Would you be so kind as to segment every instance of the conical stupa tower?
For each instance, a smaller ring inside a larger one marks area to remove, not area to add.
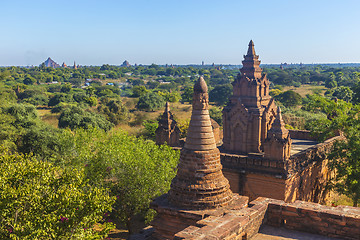
[[[206,83],[201,76],[194,86],[193,105],[192,114],[185,145],[181,152],[177,175],[172,182],[168,198],[171,204],[189,209],[207,209],[220,207],[228,205],[231,201],[233,195],[230,189],[229,183],[222,173],[222,166],[220,160],[220,152],[216,146],[211,124],[208,108],[209,108],[208,91]]]

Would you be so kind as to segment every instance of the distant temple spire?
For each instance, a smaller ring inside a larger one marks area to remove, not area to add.
[[[158,127],[155,132],[156,136],[156,143],[159,145],[166,143],[170,146],[179,146],[180,132],[180,131],[175,120],[173,115],[170,111],[170,106],[169,102],[166,102],[165,109],[158,122]]]
[[[77,66],[75,60],[74,63],[73,68],[76,69],[77,69]]]

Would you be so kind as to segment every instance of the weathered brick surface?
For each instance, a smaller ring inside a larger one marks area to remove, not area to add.
[[[341,206],[339,207],[331,207],[313,203],[298,201],[291,203],[287,203],[270,199],[268,207],[266,220],[267,224],[278,227],[283,227],[300,231],[309,232],[331,237],[336,237],[346,239],[360,239],[360,208],[354,208]]]
[[[185,214],[186,211],[174,211],[174,209],[162,211],[168,213],[176,213],[164,217],[164,219],[175,218],[169,222],[176,222],[179,224],[189,224],[181,230],[173,234],[174,238],[172,238],[165,228],[161,235],[168,234],[169,239],[191,239],[195,240],[210,239],[218,240],[229,239],[249,239],[257,233],[261,225],[265,224],[277,227],[283,227],[302,232],[307,232],[334,238],[360,240],[360,208],[344,206],[335,207],[331,207],[309,202],[297,201],[293,203],[285,203],[284,201],[266,198],[259,198],[251,202],[248,207],[244,207],[244,196],[235,197],[239,203],[237,207],[235,203],[232,207],[216,210],[189,211]],[[169,223],[166,223],[165,225],[175,227]],[[190,217],[190,219],[185,218]]]
[[[228,180],[224,176],[222,172],[222,166],[220,160],[220,153],[216,145],[210,122],[207,87],[206,83],[201,76],[194,86],[193,104],[193,108],[186,141],[184,148],[181,151],[177,174],[172,181],[168,197],[170,202],[174,205],[189,209],[205,209],[222,207],[228,205],[232,199],[232,194]]]
[[[160,145],[166,143],[170,146],[180,146],[180,141],[179,143],[180,135],[180,131],[177,125],[177,123],[174,119],[173,115],[170,110],[169,104],[167,101],[164,112],[161,116],[158,122],[158,128],[157,128],[155,133],[156,137],[156,143]]]

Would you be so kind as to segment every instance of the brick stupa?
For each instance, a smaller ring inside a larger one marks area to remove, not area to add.
[[[171,185],[171,189],[169,193],[169,200],[174,205],[191,209],[204,209],[220,207],[226,205],[231,201],[232,197],[228,180],[224,176],[222,172],[222,166],[220,162],[220,153],[217,147],[212,129],[211,122],[208,109],[209,109],[208,91],[206,83],[201,76],[194,86],[193,105],[192,113],[185,145],[181,152],[177,175],[173,180]]]
[[[169,102],[166,102],[165,110],[164,112],[161,116],[158,122],[158,127],[155,132],[156,136],[156,143],[159,145],[166,143],[170,146],[175,147],[180,145],[179,141],[180,137],[180,130],[177,125],[177,123],[174,119],[174,117],[170,110]]]
[[[216,145],[209,115],[209,103],[206,83],[201,76],[194,86],[193,105],[192,114],[185,145],[181,151],[177,174],[172,182],[170,192],[154,200],[151,207],[157,211],[157,215],[152,223],[154,231],[150,239],[176,239],[176,233],[181,231],[207,216],[221,216],[227,212],[241,209],[247,206],[248,202],[248,198],[232,193],[228,180],[224,177],[220,160],[220,153]]]

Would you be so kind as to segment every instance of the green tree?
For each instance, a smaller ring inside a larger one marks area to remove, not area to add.
[[[28,128],[32,126],[37,124],[40,120],[37,113],[36,109],[33,105],[27,104],[14,104],[4,107],[3,111],[8,114],[15,118],[14,119],[13,125],[16,127],[21,128]]]
[[[296,106],[301,104],[302,100],[302,99],[301,95],[291,90],[288,90],[274,97],[274,98],[282,103],[287,107],[291,107]]]
[[[61,85],[61,90],[60,91],[64,93],[70,93],[71,89],[72,91],[72,86],[69,84],[65,84]]]
[[[149,92],[139,98],[139,100],[136,106],[139,110],[152,111],[158,110],[164,106],[165,102],[164,98],[156,93],[152,92]]]
[[[109,121],[115,124],[118,124],[125,121],[129,120],[129,111],[119,98],[102,98],[101,103],[98,107],[98,111],[106,115],[108,120]]]
[[[149,204],[154,198],[163,194],[169,190],[171,181],[176,174],[175,170],[179,157],[179,152],[174,150],[167,146],[158,146],[152,141],[127,135],[127,133],[120,131],[108,133],[94,129],[90,130],[76,129],[74,136],[74,140],[75,146],[74,150],[61,157],[60,161],[65,161],[68,166],[85,166],[85,171],[89,179],[91,184],[98,186],[105,186],[111,188],[111,194],[116,197],[116,201],[113,212],[113,217],[118,219],[126,224],[130,232],[132,232],[131,220],[137,215],[144,215],[149,216]]]
[[[336,88],[333,94],[333,96],[343,100],[347,102],[350,102],[352,100],[353,92],[349,87],[341,86]]]
[[[187,87],[184,89],[182,95],[181,93],[181,98],[183,102],[187,102],[191,103],[192,102],[193,94],[193,88],[194,87],[190,86],[188,87]]]
[[[327,119],[323,119],[313,124],[312,132],[317,136],[323,140],[333,136],[338,132],[342,132],[345,139],[335,142],[333,149],[328,156],[330,169],[334,171],[335,175],[331,180],[330,187],[336,191],[349,197],[353,200],[353,205],[357,206],[360,199],[360,124],[359,119],[360,105],[353,105],[341,100],[336,101],[322,101],[323,105],[322,109],[327,113],[328,117]]]
[[[215,102],[218,105],[222,105],[226,104],[229,98],[232,94],[232,85],[230,84],[223,84],[225,85],[220,85],[216,86],[213,90],[210,91],[209,95],[209,99],[211,102]]]
[[[67,128],[67,127],[71,129],[80,128],[88,129],[91,128],[98,128],[102,129],[106,131],[110,130],[113,126],[113,124],[106,120],[104,116],[91,112],[86,111],[76,106],[72,106],[74,107],[65,108],[61,114],[59,118],[59,121],[58,126],[61,128]]]
[[[134,86],[132,89],[133,95],[132,93],[132,97],[140,97],[146,94],[148,91],[145,86]]]
[[[18,149],[24,153],[32,153],[41,158],[42,159],[48,159],[56,155],[61,157],[66,151],[70,151],[72,144],[68,135],[71,134],[69,131],[65,131],[62,129],[57,129],[49,125],[43,124],[38,124],[28,129],[21,137],[21,142]]]
[[[213,119],[221,126],[223,125],[222,118],[222,110],[218,107],[212,106],[209,111],[210,117]]]
[[[156,137],[155,133],[157,128],[158,128],[158,121],[156,120],[146,120],[143,122],[144,130],[142,134],[146,139],[150,139],[154,141],[155,141],[155,137]]]
[[[48,106],[53,106],[57,105],[62,102],[63,103],[69,103],[74,101],[73,96],[72,94],[60,93],[58,93],[49,99]]]
[[[329,163],[330,169],[335,170],[335,176],[332,181],[331,187],[338,192],[347,196],[352,199],[354,207],[357,207],[360,200],[360,124],[356,122],[356,125],[347,127],[344,131],[344,135],[346,138],[346,140],[339,141],[334,144],[334,148],[329,156]]]
[[[111,206],[114,202],[113,198],[109,197],[107,190],[89,185],[85,179],[84,173],[75,169],[64,169],[57,167],[46,161],[40,161],[29,155],[10,154],[7,150],[1,149],[0,160],[0,239],[104,239],[113,225],[109,223],[102,223],[104,213],[111,211]],[[101,230],[97,231],[93,229],[95,224],[99,226]]]
[[[34,77],[28,76],[23,80],[23,83],[27,85],[32,85],[36,83],[36,79],[32,78]]]

